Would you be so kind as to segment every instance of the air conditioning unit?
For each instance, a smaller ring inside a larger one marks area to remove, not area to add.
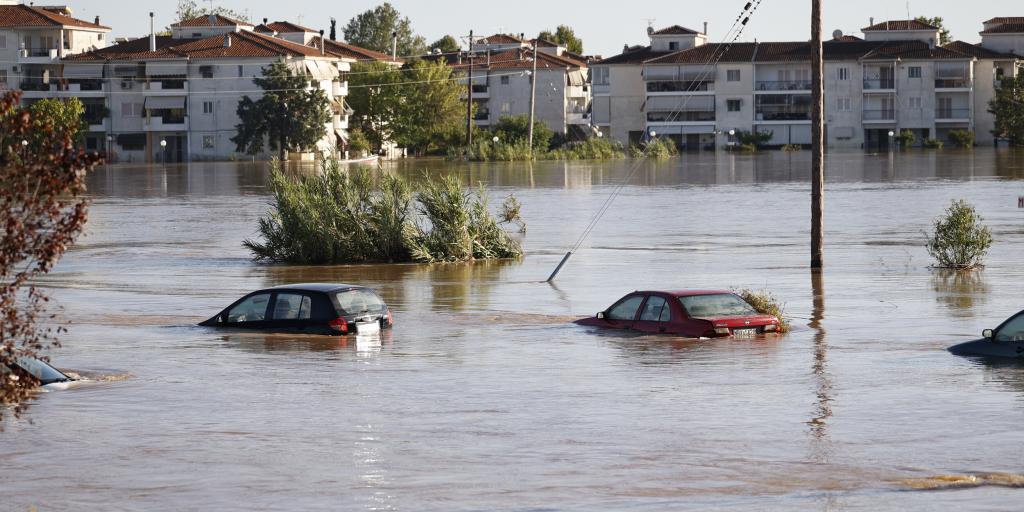
[[[12,72],[15,73],[19,73],[20,71],[20,70],[19,66],[12,66]]]
[[[134,84],[130,81],[122,81],[121,84],[121,88],[124,89],[132,89],[133,85]]]

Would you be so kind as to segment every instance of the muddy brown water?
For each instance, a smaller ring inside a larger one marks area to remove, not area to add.
[[[1024,366],[987,364],[949,355],[945,347],[974,338],[1024,306],[1024,209],[1024,153],[980,148],[972,152],[832,153],[828,159],[826,271],[820,280],[808,273],[809,154],[769,153],[756,156],[697,154],[639,168],[593,235],[553,285],[541,284],[631,166],[629,162],[467,165],[438,162],[408,162],[388,169],[418,179],[422,170],[459,173],[468,185],[487,182],[497,205],[509,192],[521,199],[527,225],[524,261],[462,265],[295,267],[253,264],[241,244],[268,206],[266,169],[249,164],[195,164],[177,167],[111,166],[91,174],[92,212],[87,233],[45,282],[75,322],[54,362],[101,382],[40,396],[24,421],[7,422],[0,436],[0,509],[371,510],[852,510],[1005,509],[1019,506],[1024,462]],[[634,288],[767,288],[785,301],[796,330],[781,338],[711,342],[590,332],[567,321],[592,314]],[[251,289],[301,281],[347,281],[378,288],[395,311],[397,327],[377,345],[330,338],[224,333],[193,326]],[[932,272],[922,233],[954,197],[973,201],[996,236],[986,269],[969,277]]]

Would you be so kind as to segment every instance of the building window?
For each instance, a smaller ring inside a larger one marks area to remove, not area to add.
[[[122,111],[122,117],[127,118],[141,117],[143,105],[140,103],[124,102],[121,109]]]
[[[240,78],[244,77],[244,69],[242,65],[239,65],[238,68],[238,77]]]
[[[202,33],[198,32],[193,32],[192,35],[193,38],[200,38],[202,37]]]
[[[919,97],[910,97],[909,100],[909,107],[911,108],[920,109],[922,104],[921,98]]]
[[[917,66],[912,66],[908,68],[908,74],[909,78],[921,78],[922,74],[921,67]]]
[[[727,110],[730,112],[741,112],[742,100],[736,99],[727,100]]]
[[[842,81],[849,80],[849,69],[845,67],[837,68],[837,80]]]
[[[592,75],[592,81],[594,85],[609,85],[609,68],[605,67],[596,67],[591,69]]]
[[[206,114],[213,114],[214,110],[214,102],[212,101],[203,101],[203,113]]]
[[[5,87],[7,86],[8,78],[8,74],[7,70],[0,70],[0,88]]]
[[[213,66],[206,65],[208,66],[200,66],[199,70],[201,75],[205,79],[209,79],[214,77]]]
[[[104,39],[104,34],[100,33],[97,36],[97,40],[99,41],[103,41]]]
[[[510,77],[508,76],[502,76],[501,75],[500,80],[501,85],[509,85],[510,81]]]
[[[677,42],[669,42],[669,50],[671,51],[675,51],[679,49],[679,43]]]
[[[211,135],[204,135],[202,138],[203,149],[214,149],[215,147],[216,140],[215,136]]]
[[[732,82],[739,82],[741,79],[741,75],[740,70],[736,70],[732,69],[733,70],[727,70],[727,81]]]
[[[0,34],[0,49],[7,49],[7,42],[6,35],[4,34]]]
[[[837,98],[837,111],[851,111],[851,102],[850,98],[846,97]]]
[[[511,110],[511,108],[510,103],[506,102],[504,102],[501,107],[501,112],[504,114],[509,114]]]

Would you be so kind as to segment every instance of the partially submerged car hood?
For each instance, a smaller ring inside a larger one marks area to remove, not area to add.
[[[962,356],[968,356],[987,357],[1024,359],[1024,343],[1020,342],[1004,342],[987,339],[979,339],[973,341],[962,343],[948,348],[947,350],[955,355]]]

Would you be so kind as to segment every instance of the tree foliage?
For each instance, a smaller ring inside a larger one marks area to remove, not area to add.
[[[392,54],[392,34],[397,33],[397,50],[399,56],[412,56],[424,54],[427,48],[425,38],[414,33],[409,18],[402,16],[390,3],[386,2],[351,18],[343,30],[344,36],[348,43],[388,54]]]
[[[29,107],[29,111],[37,128],[32,135],[33,147],[37,150],[44,149],[40,145],[50,143],[46,140],[42,140],[42,134],[46,132],[47,127],[58,133],[71,133],[73,142],[78,143],[82,142],[87,125],[84,119],[85,109],[81,101],[77,98],[61,99],[48,98],[37,101]]]
[[[81,232],[87,219],[85,174],[102,160],[100,156],[86,153],[74,145],[79,130],[65,109],[52,105],[34,110],[19,108],[20,93],[12,92],[0,97],[0,224],[5,228],[0,234],[0,406],[12,405],[15,417],[24,411],[25,403],[38,383],[27,375],[3,371],[22,357],[38,357],[45,347],[59,346],[58,336],[64,332],[54,311],[48,307],[49,297],[32,283],[49,272]],[[57,115],[50,119],[47,113],[55,111]],[[0,418],[6,410],[0,407]]]
[[[200,17],[212,15],[220,15],[240,21],[249,22],[249,17],[245,13],[220,6],[215,6],[212,8],[199,6],[196,0],[179,0],[175,16],[176,21],[188,20]]]
[[[936,219],[933,232],[929,237],[926,247],[928,252],[936,261],[938,267],[962,270],[967,270],[980,267],[993,241],[991,230],[981,224],[983,219],[976,211],[973,205],[964,200],[954,200],[941,217]]]
[[[914,20],[940,28],[940,39],[937,44],[944,45],[953,41],[950,30],[944,27],[944,19],[941,17],[930,17],[920,16],[915,18]]]
[[[540,32],[538,38],[559,44],[564,47],[570,52],[581,55],[584,53],[583,41],[577,37],[573,29],[566,25],[559,25],[554,32],[547,30]]]
[[[379,150],[389,142],[408,148],[418,154],[434,153],[446,147],[461,136],[465,112],[465,103],[460,97],[463,89],[453,77],[451,68],[440,62],[416,61],[408,69],[399,70],[380,62],[359,63],[353,66],[353,72],[350,76],[350,94],[347,100],[355,111],[354,122],[366,136],[375,150]]]
[[[996,97],[990,101],[988,111],[995,115],[995,128],[992,132],[995,137],[1007,139],[1013,146],[1024,146],[1024,73],[1015,77],[1004,77],[996,91]]]
[[[522,143],[529,147],[529,118],[526,114],[517,116],[502,116],[492,130],[493,136],[498,137],[499,142],[509,144]],[[539,151],[543,152],[549,150],[554,133],[543,121],[534,120],[533,147],[534,151]]]
[[[461,50],[461,47],[458,41],[451,35],[446,35],[429,45],[428,49],[432,52],[436,50],[442,53],[455,53]]]
[[[278,60],[262,70],[262,77],[254,78],[254,83],[265,91],[261,98],[253,100],[246,95],[240,100],[237,111],[241,123],[237,126],[237,135],[231,139],[237,146],[237,151],[255,155],[263,151],[265,142],[269,141],[269,149],[279,151],[279,157],[283,160],[287,151],[310,151],[326,135],[326,124],[331,121],[328,98],[323,90],[316,88],[306,91],[310,78],[303,72],[296,73],[283,61]]]

